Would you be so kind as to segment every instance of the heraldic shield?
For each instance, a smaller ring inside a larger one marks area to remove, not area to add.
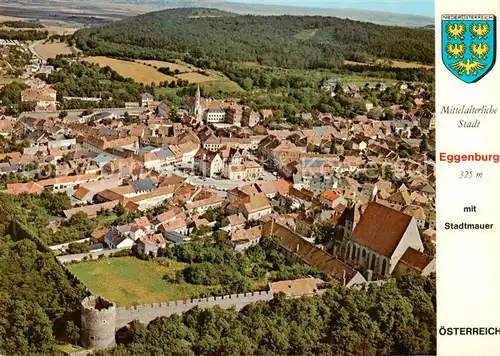
[[[465,83],[473,83],[478,81],[486,75],[493,67],[495,63],[496,53],[496,19],[494,15],[442,15],[441,28],[442,26],[442,58],[445,65],[450,72]]]

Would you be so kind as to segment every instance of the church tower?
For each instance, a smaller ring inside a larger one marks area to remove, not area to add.
[[[200,121],[202,113],[201,100],[200,87],[198,83],[194,101],[193,113],[196,119]]]

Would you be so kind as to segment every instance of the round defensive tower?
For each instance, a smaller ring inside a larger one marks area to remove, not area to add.
[[[81,342],[83,346],[92,349],[104,349],[116,346],[115,335],[116,308],[115,304],[98,296],[89,296],[82,301],[81,320]]]

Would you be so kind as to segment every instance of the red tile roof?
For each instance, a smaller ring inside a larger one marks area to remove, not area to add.
[[[424,268],[428,266],[433,259],[432,257],[428,256],[421,252],[410,247],[409,247],[403,255],[399,261],[418,271],[422,272]]]
[[[281,246],[307,264],[316,268],[321,271],[324,276],[329,279],[334,279],[342,283],[344,283],[344,277],[347,284],[358,272],[346,264],[302,238],[289,229],[273,221],[269,221],[262,226],[262,236],[272,236],[277,237]]]
[[[271,291],[276,294],[282,292],[289,296],[299,296],[312,294],[317,291],[317,284],[315,278],[310,277],[310,278],[297,279],[293,280],[274,282],[269,284]]]
[[[7,188],[4,192],[8,194],[17,195],[24,194],[22,193],[33,194],[39,194],[43,193],[44,189],[43,185],[39,184],[35,182],[30,182],[26,183],[13,183],[7,184]]]
[[[396,249],[412,218],[412,217],[387,207],[378,203],[371,203],[366,209],[358,223],[353,233],[353,240],[362,245],[370,249],[378,252],[385,256],[390,257]]]

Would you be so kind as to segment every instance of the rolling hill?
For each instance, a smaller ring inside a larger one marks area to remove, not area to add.
[[[344,59],[361,60],[368,58],[384,58],[433,64],[434,58],[434,31],[428,29],[387,26],[332,17],[318,16],[266,16],[242,15],[206,8],[179,8],[154,12],[126,19],[100,27],[79,30],[75,35],[77,45],[88,54],[93,55],[116,56],[148,59],[169,60],[180,58],[191,63],[190,58],[239,62],[250,62],[287,68],[330,68],[341,65]]]

